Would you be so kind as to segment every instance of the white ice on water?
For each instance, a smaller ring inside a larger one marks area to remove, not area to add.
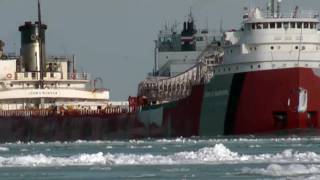
[[[38,167],[83,166],[100,165],[104,166],[109,165],[167,165],[174,164],[172,165],[189,164],[241,164],[264,163],[275,163],[279,164],[290,163],[320,163],[320,154],[313,152],[296,152],[289,149],[277,154],[264,154],[252,155],[240,154],[232,151],[222,144],[217,144],[212,147],[208,147],[202,148],[196,151],[180,152],[167,155],[142,154],[106,153],[98,152],[100,153],[86,154],[85,153],[72,156],[64,157],[47,156],[43,154],[14,156],[4,157],[0,156],[0,167]],[[252,171],[258,171],[257,169]]]
[[[0,151],[5,152],[5,151],[9,151],[9,148],[7,147],[0,147]]]
[[[242,169],[242,173],[245,174],[259,175],[270,176],[280,177],[285,176],[293,176],[310,175],[314,175],[309,178],[320,177],[320,165],[316,165],[312,164],[308,165],[300,164],[287,164],[283,165],[279,164],[272,164],[265,168],[249,168],[247,167]]]

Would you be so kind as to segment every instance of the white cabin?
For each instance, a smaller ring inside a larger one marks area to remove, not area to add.
[[[239,30],[234,30],[226,32],[224,36],[224,51],[223,64],[215,69],[214,74],[222,74],[253,71],[295,67],[311,67],[315,68],[320,67],[320,31],[318,30],[319,20],[319,13],[312,11],[300,11],[296,8],[294,12],[286,14],[276,14],[273,12],[263,12],[258,8],[246,11],[243,21],[242,26]]]

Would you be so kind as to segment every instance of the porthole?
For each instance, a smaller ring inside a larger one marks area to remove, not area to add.
[[[261,67],[261,65],[258,65],[259,70]]]
[[[231,71],[231,68],[229,66],[228,71]]]
[[[302,46],[302,50],[305,50],[307,48],[304,46]]]
[[[295,46],[295,49],[298,50],[300,48],[297,46]]]
[[[13,84],[10,84],[11,87],[13,87]]]
[[[253,65],[251,65],[251,69],[253,69]]]
[[[271,46],[270,49],[273,50],[274,50],[274,46]]]
[[[30,85],[28,82],[27,84],[28,88]]]

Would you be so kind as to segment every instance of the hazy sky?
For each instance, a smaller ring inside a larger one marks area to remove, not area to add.
[[[220,20],[223,20],[224,29],[238,28],[241,22],[243,7],[250,7],[256,6],[265,7],[267,0],[42,0],[43,14],[43,21],[48,25],[47,38],[47,51],[49,55],[70,54],[76,54],[77,67],[91,73],[93,77],[102,77],[104,80],[104,87],[111,89],[111,99],[116,100],[126,99],[130,95],[135,95],[138,82],[144,78],[148,72],[152,71],[153,59],[154,41],[158,32],[166,23],[182,22],[185,18],[191,6],[198,25],[204,27],[208,23],[210,29],[219,29]],[[6,44],[6,50],[10,52],[19,52],[20,46],[20,35],[18,31],[18,26],[29,20],[36,20],[36,0],[0,0],[0,39],[4,40]],[[309,9],[319,10],[320,6],[320,0],[283,0],[283,9],[288,11],[292,9],[297,5],[304,9],[311,10]]]

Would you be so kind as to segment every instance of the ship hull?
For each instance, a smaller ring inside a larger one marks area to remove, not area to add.
[[[308,68],[290,68],[220,75],[216,75],[210,82],[204,85],[193,86],[190,96],[180,100],[158,105],[145,106],[135,112],[106,115],[92,114],[84,116],[72,114],[43,116],[0,116],[0,142],[25,141],[71,141],[80,139],[87,140],[119,139],[143,138],[148,137],[161,138],[182,137],[250,134],[273,134],[280,131],[290,133],[300,131],[316,130],[320,129],[320,70]]]
[[[309,68],[287,68],[229,74],[221,75],[217,75],[207,84],[193,87],[191,96],[179,101],[156,106],[150,106],[143,109],[142,114],[138,119],[148,125],[152,120],[157,119],[153,126],[155,135],[150,128],[149,137],[205,136],[228,135],[257,134],[270,134],[281,133],[288,134],[300,132],[317,132],[320,128],[320,70]]]
[[[319,69],[303,68],[291,68],[289,69],[280,69],[223,75],[219,75],[208,84],[205,88],[204,99],[202,107],[200,135],[215,135],[219,134],[230,135],[249,134],[272,133],[280,131],[285,131],[297,129],[308,129],[312,130],[320,128],[319,116],[320,108],[320,76]]]

